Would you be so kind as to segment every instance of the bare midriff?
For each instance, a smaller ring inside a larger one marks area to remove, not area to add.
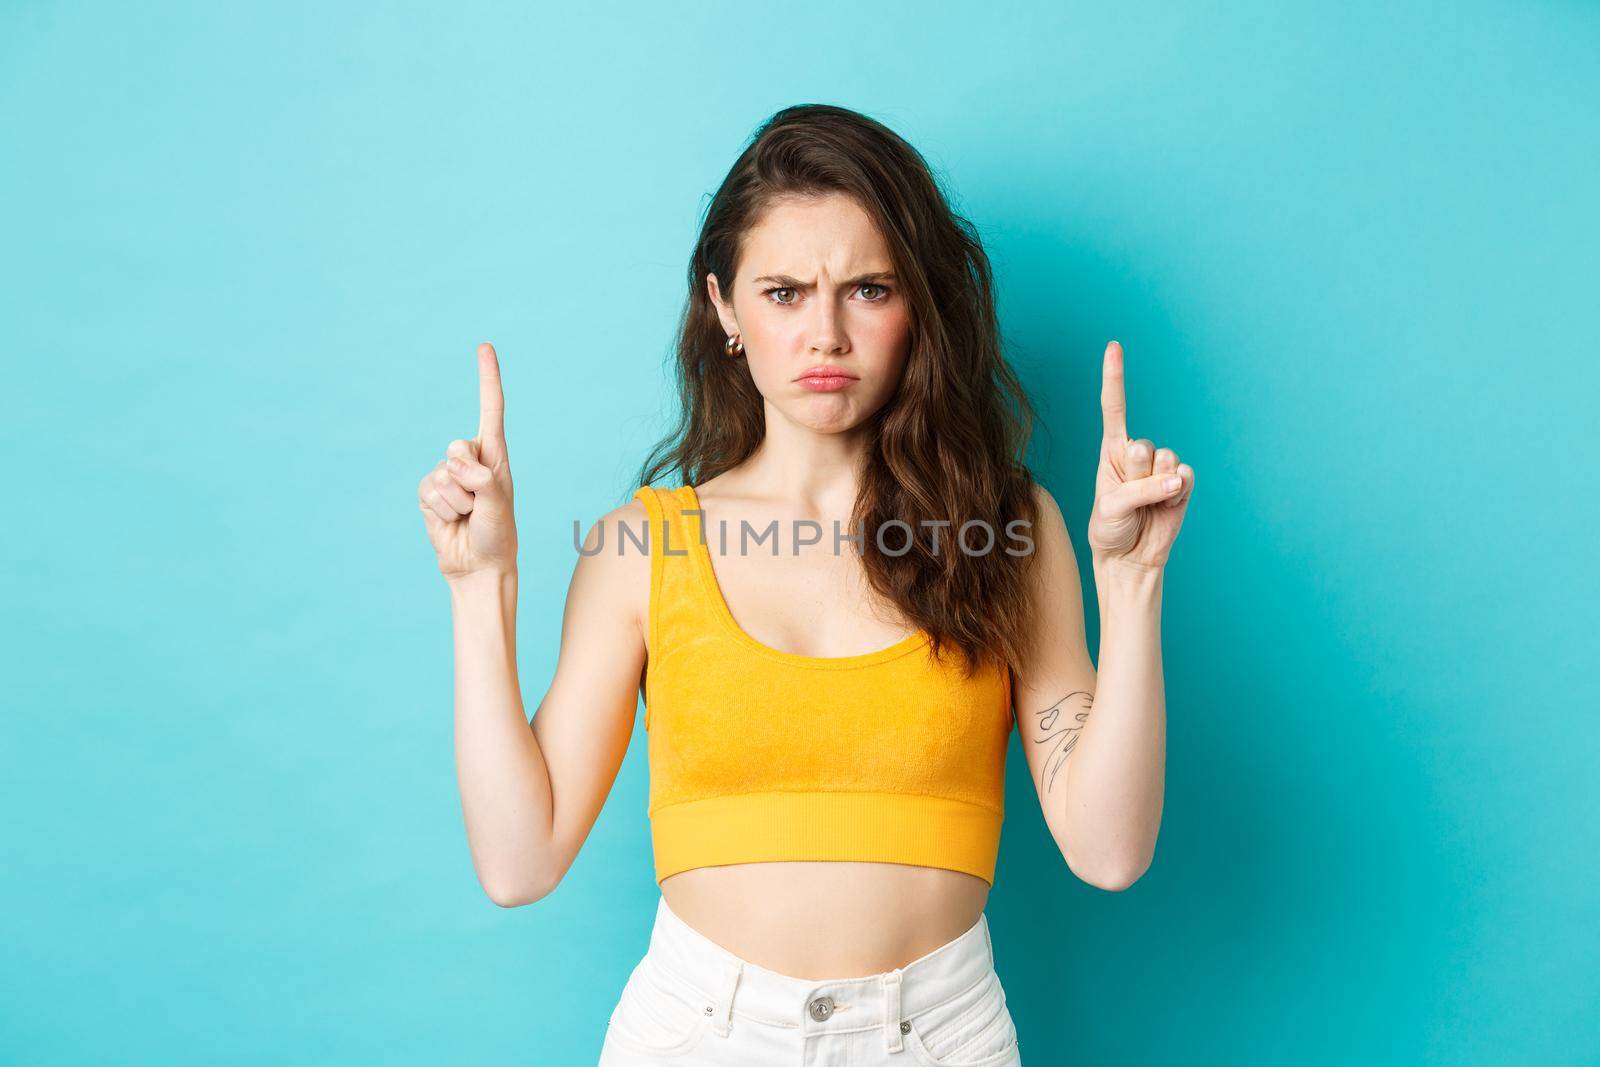
[[[693,929],[743,960],[779,974],[810,980],[865,977],[902,967],[969,931],[983,912],[991,885],[981,878],[960,871],[882,862],[824,861],[739,863],[697,868],[672,875],[660,882],[660,891],[671,910]]]

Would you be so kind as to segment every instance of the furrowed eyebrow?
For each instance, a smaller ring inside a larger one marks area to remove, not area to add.
[[[788,275],[765,275],[753,279],[752,284],[772,283],[781,287],[803,289],[811,287]],[[844,284],[851,286],[870,283],[896,281],[896,276],[893,272],[882,271],[863,274],[847,280]]]

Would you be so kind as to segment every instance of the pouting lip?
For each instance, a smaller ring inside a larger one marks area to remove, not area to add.
[[[837,366],[819,365],[806,369],[793,380],[798,381],[802,379],[818,377],[825,378],[844,378],[852,380],[858,380],[857,376]]]

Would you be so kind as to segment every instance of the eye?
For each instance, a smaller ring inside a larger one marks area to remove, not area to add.
[[[763,294],[773,303],[782,306],[791,306],[797,303],[797,291],[791,287],[771,287],[763,290]],[[866,302],[873,303],[885,302],[891,293],[889,287],[873,283],[863,283],[856,288],[878,294],[866,297]],[[788,298],[777,297],[773,294],[790,294]]]

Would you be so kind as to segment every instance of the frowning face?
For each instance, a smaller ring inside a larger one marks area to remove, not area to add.
[[[780,417],[817,432],[838,433],[860,426],[893,395],[908,357],[911,335],[910,309],[901,293],[887,244],[872,221],[853,199],[842,194],[777,200],[746,235],[730,292],[720,293],[716,277],[707,273],[708,290],[727,334],[739,333],[754,383],[765,399],[768,418]]]

